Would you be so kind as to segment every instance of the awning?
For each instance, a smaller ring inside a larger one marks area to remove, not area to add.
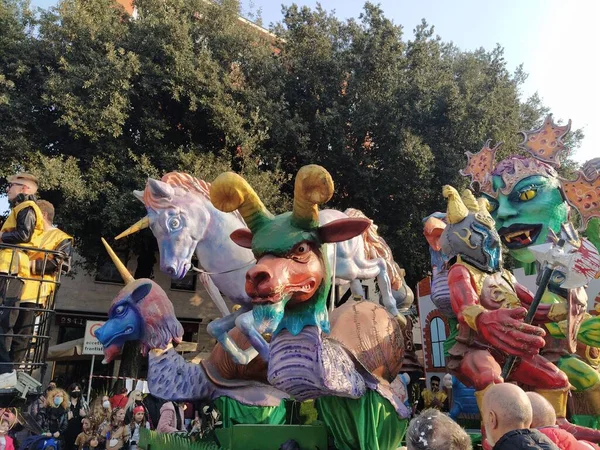
[[[82,355],[83,341],[85,339],[82,338],[69,341],[49,347],[48,352],[47,360],[50,361],[70,360],[76,357],[82,356],[82,359],[87,359],[91,358],[91,355]],[[178,353],[196,353],[198,344],[195,342],[189,342],[183,341],[175,348]],[[210,352],[205,355],[208,356]]]
[[[55,361],[63,359],[69,359],[78,356],[82,355],[83,342],[84,340],[83,338],[79,338],[74,340],[55,345],[49,347],[48,351],[47,360],[50,361]]]

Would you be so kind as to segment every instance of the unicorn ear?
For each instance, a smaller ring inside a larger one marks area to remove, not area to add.
[[[159,180],[148,178],[148,185],[153,195],[160,198],[166,198],[171,199],[175,194],[173,188],[168,184]]]
[[[140,202],[144,203],[143,197],[144,195],[144,191],[136,190],[135,191],[134,189],[133,194]]]
[[[145,283],[139,286],[132,292],[131,297],[134,303],[138,303],[142,300],[148,295],[152,288],[152,287],[151,283]]]

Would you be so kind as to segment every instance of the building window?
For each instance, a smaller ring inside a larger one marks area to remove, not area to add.
[[[440,317],[436,317],[431,320],[430,325],[431,348],[432,352],[433,367],[438,368],[445,367],[445,361],[443,345],[446,339],[446,334],[445,325],[443,321]]]

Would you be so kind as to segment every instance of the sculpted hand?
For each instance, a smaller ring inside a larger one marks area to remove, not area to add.
[[[523,320],[527,312],[525,308],[522,307],[514,309],[501,309],[483,312],[477,317],[476,322],[478,331],[489,344],[510,355],[521,357],[536,354],[545,344],[543,337],[546,333],[542,328],[524,323]]]
[[[55,432],[53,435],[54,438],[59,438],[60,434],[59,432]]]

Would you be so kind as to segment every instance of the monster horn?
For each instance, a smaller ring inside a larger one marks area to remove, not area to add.
[[[479,212],[485,216],[487,216],[491,218],[490,209],[490,203],[486,198],[482,197],[481,197],[477,199],[477,200],[479,207]]]
[[[225,172],[218,176],[212,184],[210,188],[210,197],[211,201],[216,208],[224,212],[230,212],[238,210],[252,232],[257,231],[266,221],[270,220],[273,216],[266,208],[256,193],[246,180],[236,173],[230,172]]]
[[[333,181],[328,171],[323,167],[316,165],[308,165],[301,168],[296,175],[294,193],[293,212],[292,217],[295,224],[302,228],[313,228],[319,225],[318,210],[317,206],[326,202],[332,197],[334,191],[334,186]]]
[[[135,233],[140,231],[141,230],[149,227],[149,218],[150,217],[146,216],[140,220],[115,237],[115,240],[118,240],[124,237]]]
[[[120,274],[126,285],[134,281],[134,277],[130,273],[126,267],[118,257],[110,246],[103,237],[101,240],[107,252],[111,258],[116,267]]]
[[[472,192],[468,189],[465,189],[462,194],[461,197],[464,204],[468,209],[469,211],[474,212],[479,212],[480,208],[480,207]]]
[[[448,199],[447,213],[447,217],[448,223],[453,224],[459,223],[467,217],[469,212],[455,188],[448,185],[444,185],[442,192],[443,196]]]

